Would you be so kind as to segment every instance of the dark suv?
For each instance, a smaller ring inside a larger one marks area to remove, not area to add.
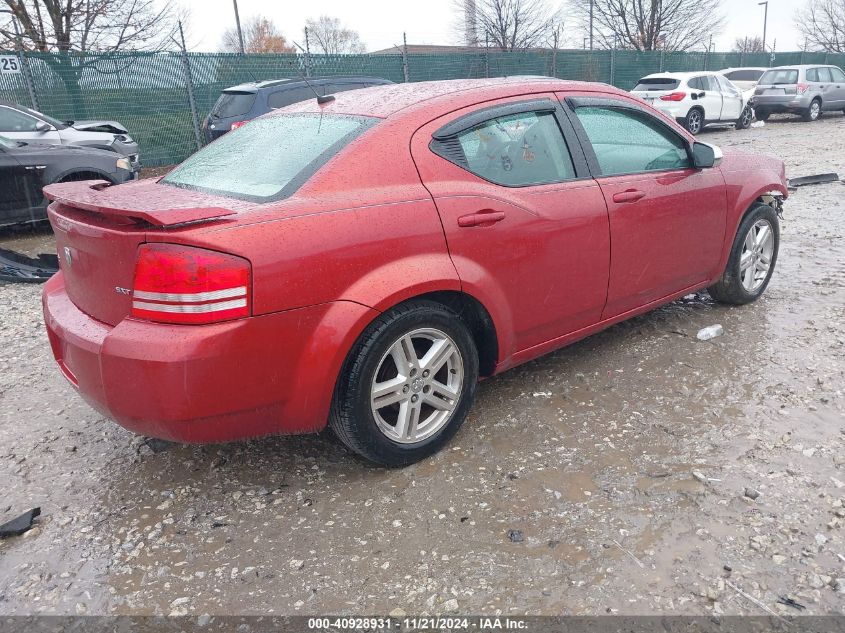
[[[321,96],[356,89],[394,83],[388,80],[376,77],[329,77],[309,80],[297,79],[274,80],[246,83],[225,89],[202,124],[208,142],[213,140],[248,121],[272,110],[315,97],[315,91]]]

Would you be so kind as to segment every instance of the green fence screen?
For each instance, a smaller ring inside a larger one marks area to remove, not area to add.
[[[206,116],[222,89],[240,83],[259,80],[308,76],[365,75],[385,78],[395,82],[524,75],[544,75],[568,79],[604,82],[629,91],[641,76],[660,71],[716,70],[728,67],[823,63],[845,65],[845,55],[803,52],[766,54],[560,50],[503,53],[480,50],[476,53],[310,56],[295,54],[244,55],[217,53],[127,53],[92,55],[27,52],[21,73],[0,73],[0,99],[32,107],[62,120],[107,119],[122,122],[141,146],[141,161],[146,167],[178,163],[197,149],[197,133],[190,105],[192,94],[199,122]]]

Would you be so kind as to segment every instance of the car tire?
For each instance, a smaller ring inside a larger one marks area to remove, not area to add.
[[[742,111],[739,117],[736,122],[736,129],[741,130],[748,129],[750,126],[754,115],[753,111],[749,105],[746,105]]]
[[[759,109],[754,109],[755,118],[760,121],[767,121],[771,115],[770,111],[761,108]]]
[[[477,348],[468,328],[457,314],[444,305],[426,300],[413,300],[383,313],[365,331],[350,351],[336,386],[328,426],[348,448],[372,462],[389,467],[401,467],[417,462],[435,453],[453,437],[465,420],[473,402],[479,375],[479,365]],[[436,350],[428,362],[427,353]]]
[[[810,122],[818,120],[822,114],[821,106],[821,102],[818,98],[814,98],[809,107],[802,113],[802,119],[806,122]]]
[[[691,134],[696,135],[704,128],[704,113],[702,109],[697,107],[694,107],[689,110],[687,115],[684,120],[684,126]]]
[[[779,247],[779,221],[775,208],[763,203],[756,203],[743,219],[738,229],[725,270],[719,280],[708,288],[709,295],[718,302],[735,305],[741,305],[753,302],[761,296],[768,285],[775,268]],[[763,228],[769,231],[768,236],[763,234]]]

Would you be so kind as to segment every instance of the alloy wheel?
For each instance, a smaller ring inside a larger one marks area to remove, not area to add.
[[[741,114],[741,123],[742,127],[749,127],[750,123],[753,116],[752,110],[750,107],[746,107]]]
[[[464,378],[463,360],[457,345],[445,332],[432,328],[421,328],[405,334],[391,345],[378,364],[370,389],[371,410],[378,428],[386,437],[395,442],[407,444],[423,441],[448,424],[459,402]]]
[[[774,248],[774,237],[773,228],[768,220],[760,219],[752,225],[745,238],[740,259],[740,277],[743,287],[747,292],[752,293],[759,289],[767,279],[771,265]]]
[[[820,105],[818,101],[812,101],[810,108],[810,119],[814,120],[818,119],[819,115],[820,115],[821,109]]]
[[[697,110],[692,110],[688,115],[688,124],[689,130],[692,134],[696,134],[700,131],[701,127],[701,113]]]

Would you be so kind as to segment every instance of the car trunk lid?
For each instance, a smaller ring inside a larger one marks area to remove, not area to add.
[[[196,224],[221,221],[254,204],[161,185],[151,179],[114,187],[102,181],[90,181],[56,184],[45,187],[45,194],[52,202],[47,212],[55,234],[59,260],[69,298],[81,310],[99,321],[115,326],[130,313],[133,281],[138,246],[155,234],[160,239],[160,233]]]
[[[670,94],[678,89],[680,82],[678,79],[670,77],[651,77],[641,79],[630,93],[648,102],[652,102],[664,95]]]

